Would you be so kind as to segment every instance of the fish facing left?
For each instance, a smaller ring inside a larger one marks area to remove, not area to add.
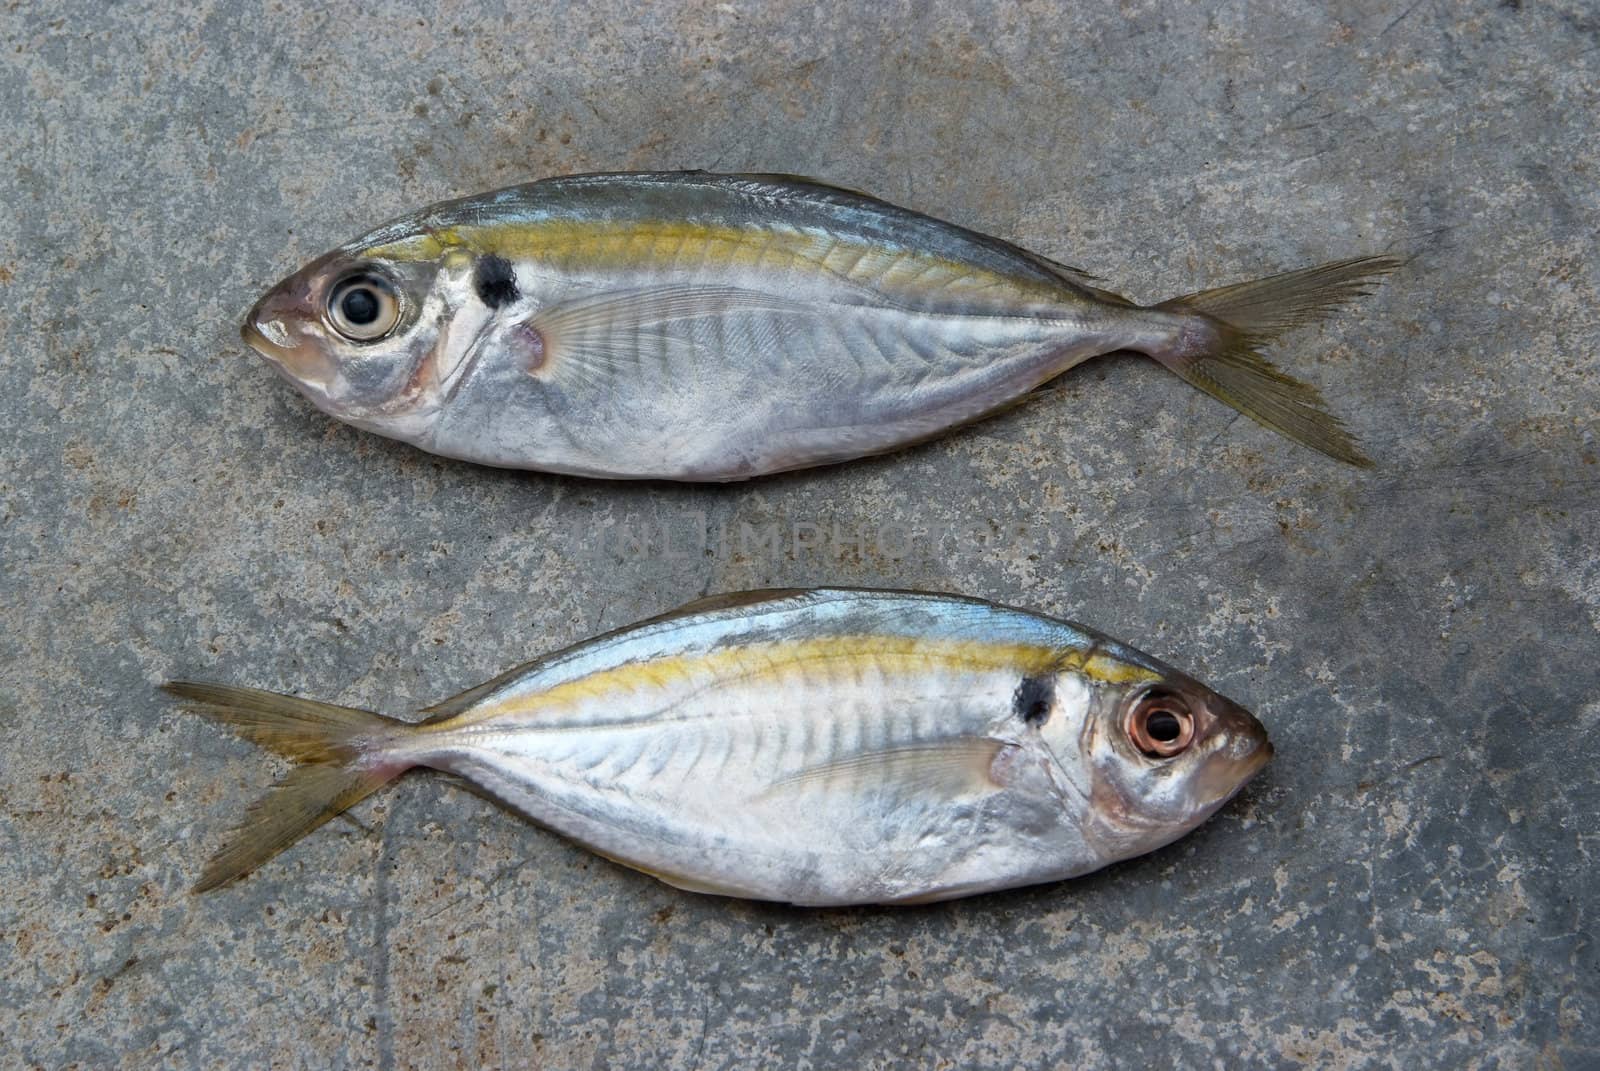
[[[1077,624],[963,597],[895,591],[811,589],[719,596],[546,656],[427,710],[419,723],[249,688],[173,681],[165,690],[298,764],[248,815],[194,887],[202,892],[238,878],[411,768],[429,767],[460,775],[506,807],[612,860],[692,891],[814,906],[928,902],[1077,876],[1160,847],[1195,828],[1241,789],[1273,755],[1264,728],[1247,710],[1160,661]]]
[[[1292,439],[1352,464],[1371,464],[1314,388],[1270,364],[1263,351],[1281,335],[1332,314],[1400,265],[1390,256],[1356,257],[1140,306],[1095,284],[1088,275],[997,239],[862,194],[793,176],[670,172],[585,175],[551,179],[426,207],[317,258],[264,295],[242,324],[244,340],[317,406],[340,420],[447,456],[500,466],[609,478],[731,481],[878,454],[921,442],[1009,407],[1079,362],[1113,351],[1142,352],[1194,386]]]

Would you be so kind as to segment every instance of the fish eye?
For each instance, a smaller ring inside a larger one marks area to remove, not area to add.
[[[1146,756],[1154,758],[1168,758],[1181,753],[1189,747],[1194,738],[1195,718],[1185,702],[1177,696],[1164,692],[1152,692],[1143,696],[1132,706],[1126,718],[1125,729],[1129,740]]]
[[[327,303],[327,320],[341,336],[357,342],[371,342],[382,338],[391,332],[400,319],[400,304],[395,289],[387,280],[368,271],[346,277],[331,289]]]

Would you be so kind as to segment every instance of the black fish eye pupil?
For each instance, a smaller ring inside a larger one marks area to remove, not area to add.
[[[357,326],[369,325],[377,319],[380,311],[380,306],[377,296],[369,286],[358,286],[350,289],[341,297],[340,306],[343,317],[350,323]]]
[[[1164,743],[1174,741],[1181,735],[1182,727],[1179,718],[1170,711],[1156,710],[1148,716],[1145,727],[1147,735],[1153,740]]]

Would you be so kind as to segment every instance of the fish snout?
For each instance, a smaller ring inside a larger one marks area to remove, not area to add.
[[[332,380],[336,368],[325,349],[325,341],[317,327],[315,318],[308,314],[307,294],[300,292],[305,288],[285,285],[267,294],[250,309],[241,325],[241,336],[244,342],[269,362],[279,372],[300,385],[325,390]]]
[[[1213,695],[1206,703],[1213,723],[1206,742],[1211,746],[1199,779],[1202,795],[1219,801],[1231,796],[1258,773],[1273,757],[1274,749],[1265,727],[1250,711],[1225,697]]]

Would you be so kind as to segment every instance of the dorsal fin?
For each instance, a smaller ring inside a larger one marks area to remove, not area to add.
[[[812,187],[822,192],[841,193],[883,204],[890,204],[880,198],[859,189],[801,174],[780,172],[742,172],[730,176],[738,179],[795,186],[805,186]]]
[[[807,594],[810,589],[792,588],[774,588],[705,595],[649,620],[653,622],[668,620],[683,616],[758,605],[763,603],[788,599]]]
[[[538,659],[509,670],[488,681],[419,711],[429,716],[417,724],[433,724],[448,720],[464,712],[482,699],[500,688],[514,678],[524,675],[546,660]]]

